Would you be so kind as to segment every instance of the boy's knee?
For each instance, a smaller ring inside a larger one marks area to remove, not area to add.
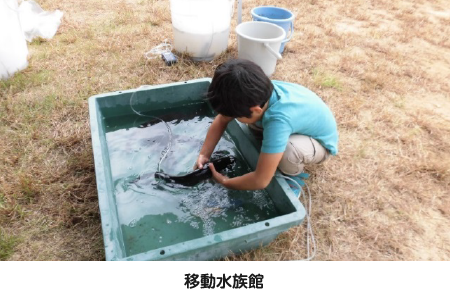
[[[281,161],[278,167],[282,173],[289,175],[297,175],[303,172],[304,166],[305,164],[320,163],[326,160],[328,156],[328,151],[315,140],[307,136],[294,134],[290,136],[289,141],[287,145]]]
[[[304,164],[302,160],[301,161],[302,156],[300,156],[293,151],[295,150],[286,150],[278,167],[279,170],[283,173],[287,175],[293,175],[291,176],[297,175],[303,172],[304,166]]]
[[[278,167],[284,174],[291,175],[297,175],[303,172],[305,161],[306,154],[305,154],[304,150],[298,148],[298,141],[306,136],[298,135],[293,142],[292,140],[292,136],[290,137],[288,142],[284,153]]]

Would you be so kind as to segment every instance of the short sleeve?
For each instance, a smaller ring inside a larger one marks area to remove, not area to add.
[[[264,127],[263,135],[263,139],[262,143],[261,152],[266,153],[277,153],[284,152],[290,136],[292,132],[292,129],[289,123],[285,120],[281,118],[275,119],[270,119],[263,122],[263,129]]]

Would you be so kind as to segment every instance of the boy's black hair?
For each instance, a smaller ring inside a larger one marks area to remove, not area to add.
[[[207,97],[212,107],[216,112],[225,116],[237,118],[238,117],[245,117],[250,118],[252,114],[250,108],[258,105],[263,107],[270,97],[273,90],[273,84],[260,67],[251,61],[240,59],[232,59],[218,66],[215,71],[213,78],[208,90]]]

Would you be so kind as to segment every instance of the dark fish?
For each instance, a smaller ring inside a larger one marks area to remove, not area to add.
[[[208,165],[210,163],[206,163],[202,169],[198,169],[188,174],[181,176],[171,176],[167,174],[159,172],[155,172],[155,178],[158,179],[163,180],[168,183],[173,183],[180,184],[186,186],[193,186],[202,181],[212,177],[212,173]],[[235,158],[232,156],[227,156],[219,158],[210,161],[213,163],[216,170],[220,171],[224,169],[235,162]]]

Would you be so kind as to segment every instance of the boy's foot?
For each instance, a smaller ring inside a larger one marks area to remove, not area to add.
[[[300,188],[297,186],[299,185],[302,187],[306,186],[305,185],[305,180],[309,178],[309,174],[305,173],[301,173],[301,174],[294,176],[286,176],[294,180],[298,183],[298,185],[296,184],[292,181],[288,179],[286,179],[287,182],[293,191],[296,196],[299,197],[300,193]]]

